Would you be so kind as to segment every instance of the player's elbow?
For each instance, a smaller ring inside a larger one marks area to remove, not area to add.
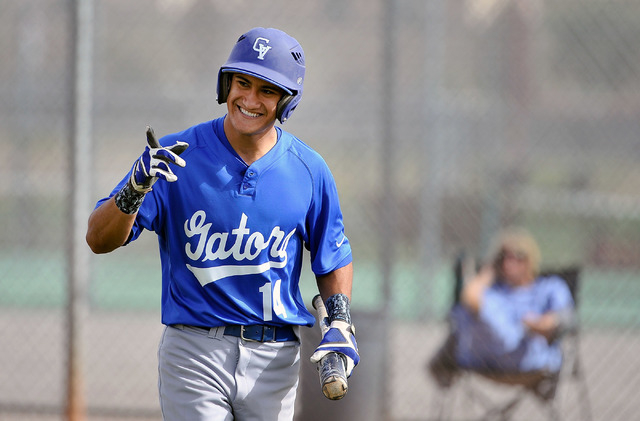
[[[85,239],[92,252],[96,254],[103,254],[108,253],[114,250],[122,245],[110,240],[106,237],[90,229],[87,232]]]
[[[88,232],[85,238],[88,245],[93,253],[98,254],[102,254],[107,253],[110,251],[103,242],[98,241],[89,233]]]
[[[90,248],[94,253],[99,254],[108,253],[116,249],[125,244],[130,234],[133,221],[131,217],[119,211],[115,206],[112,200],[105,203],[95,210],[89,217],[85,239]]]

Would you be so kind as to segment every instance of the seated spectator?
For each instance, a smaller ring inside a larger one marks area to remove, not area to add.
[[[451,311],[452,334],[445,345],[431,361],[429,369],[443,387],[450,384],[458,367],[483,371],[516,372],[531,372],[541,370],[549,372],[559,372],[562,362],[562,353],[558,339],[574,321],[574,304],[570,290],[564,281],[557,276],[539,277],[540,253],[536,241],[527,231],[520,229],[509,229],[499,235],[489,255],[488,263],[476,274],[465,282],[460,295],[460,301]]]

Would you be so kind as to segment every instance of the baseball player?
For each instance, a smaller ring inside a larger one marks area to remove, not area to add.
[[[255,28],[241,35],[218,74],[218,103],[227,103],[227,115],[157,139],[150,128],[146,129],[148,146],[108,197],[99,200],[89,219],[87,241],[94,253],[106,253],[137,239],[145,229],[157,233],[162,271],[162,323],[166,325],[159,346],[159,395],[164,420],[292,420],[300,360],[299,328],[314,325],[314,316],[307,311],[299,287],[303,248],[309,249],[311,265],[332,326],[311,358],[316,363],[329,351],[343,354],[349,376],[359,359],[350,312],[352,277],[352,253],[344,228],[335,181],[323,157],[297,138],[274,124],[288,120],[302,97],[306,58],[298,41],[278,29]]]

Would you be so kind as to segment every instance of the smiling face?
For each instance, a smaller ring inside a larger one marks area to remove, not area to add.
[[[269,135],[273,131],[276,118],[276,110],[278,103],[284,94],[278,87],[258,78],[240,73],[236,73],[232,75],[227,102],[228,115],[225,119],[225,132],[230,141],[239,139],[248,140],[259,140]]]

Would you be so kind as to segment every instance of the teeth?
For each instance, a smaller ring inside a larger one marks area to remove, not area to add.
[[[240,110],[242,114],[243,114],[250,117],[257,117],[260,115],[257,113],[252,113],[240,107],[239,108]]]

